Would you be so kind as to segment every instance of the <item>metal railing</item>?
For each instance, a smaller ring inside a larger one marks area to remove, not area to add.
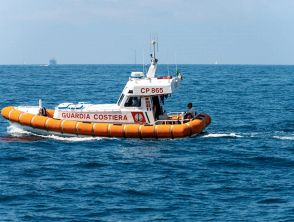
[[[153,123],[156,125],[167,125],[182,124],[190,121],[196,119],[203,119],[203,115],[199,114],[196,114],[194,118],[186,118],[185,120],[185,112],[169,112],[167,115],[167,116],[169,119],[158,120]],[[171,119],[172,118],[174,119]]]
[[[170,112],[168,113],[167,114],[168,119],[157,120],[153,123],[156,125],[169,125],[180,124],[178,123],[182,124],[185,123],[183,122],[189,119],[184,119],[184,114],[186,113],[182,112]]]

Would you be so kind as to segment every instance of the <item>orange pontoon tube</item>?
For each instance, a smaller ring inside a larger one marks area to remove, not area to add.
[[[120,124],[98,123],[87,123],[78,121],[54,119],[52,113],[53,110],[48,110],[48,117],[23,112],[14,107],[10,106],[2,109],[1,113],[3,117],[12,122],[29,127],[54,133],[57,132],[62,134],[81,135],[104,137],[138,138],[180,138],[190,136],[201,133],[205,127],[209,125],[212,119],[206,114],[200,114],[194,119],[184,123],[153,125],[131,124]]]

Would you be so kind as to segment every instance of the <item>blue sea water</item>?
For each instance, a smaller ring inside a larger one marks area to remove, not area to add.
[[[172,140],[155,140],[94,138],[38,137],[26,134],[10,126],[5,119],[0,118],[0,221],[294,221],[294,66],[214,65],[179,65],[180,70],[184,73],[184,80],[176,93],[166,103],[166,110],[171,111],[181,111],[186,109],[186,104],[191,101],[198,111],[210,114],[212,118],[212,123],[203,134],[196,137]],[[39,98],[43,98],[43,104],[48,108],[63,102],[115,103],[131,71],[141,70],[141,66],[129,65],[88,65],[20,66],[0,66],[0,106],[37,104]],[[159,69],[159,73],[167,73],[167,65],[162,65]]]

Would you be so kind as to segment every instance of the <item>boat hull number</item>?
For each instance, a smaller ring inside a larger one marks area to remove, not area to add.
[[[157,94],[163,93],[163,88],[141,88],[141,93],[143,94],[154,93],[152,94],[157,93],[159,93]]]

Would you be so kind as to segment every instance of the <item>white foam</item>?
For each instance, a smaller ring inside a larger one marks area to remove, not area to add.
[[[27,136],[36,136],[48,139],[50,139],[62,141],[78,142],[87,141],[97,141],[105,138],[101,137],[83,136],[66,136],[50,134],[46,135],[30,132],[18,125],[13,124],[7,127],[7,129],[8,134],[9,134],[16,137]],[[117,139],[115,138],[106,138],[109,139]]]
[[[273,138],[283,140],[294,140],[294,136],[273,136]]]
[[[32,133],[27,131],[22,128],[17,126],[18,125],[9,125],[7,128],[8,135],[9,134],[13,136],[18,137],[25,135],[29,135],[31,134],[32,136]]]
[[[87,141],[100,140],[103,138],[99,137],[95,137],[83,136],[64,137],[55,135],[37,135],[44,138],[46,138],[56,140],[63,141],[78,142]]]
[[[215,138],[230,137],[236,138],[240,138],[244,137],[238,134],[233,132],[234,133],[210,133],[206,135],[205,135],[201,137],[208,138]]]
[[[249,136],[253,138],[256,137],[260,136],[259,135],[259,133],[250,133]]]

